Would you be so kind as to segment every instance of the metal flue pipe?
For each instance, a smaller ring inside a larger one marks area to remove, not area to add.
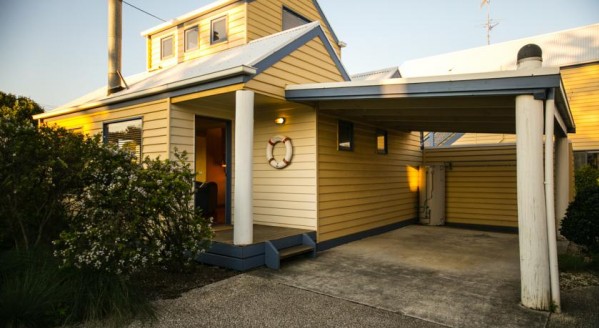
[[[122,38],[122,4],[121,0],[108,0],[108,75],[107,94],[109,95],[115,92],[122,90],[121,80],[119,74],[121,70],[121,60]]]

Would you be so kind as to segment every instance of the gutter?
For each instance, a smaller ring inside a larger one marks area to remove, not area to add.
[[[87,103],[82,105],[63,109],[54,110],[50,112],[34,115],[33,119],[37,120],[73,113],[98,107],[105,106],[141,98],[161,93],[166,91],[170,91],[193,85],[240,75],[255,75],[257,71],[256,68],[243,65],[236,67],[212,73],[192,78],[178,81],[122,95],[118,95],[105,99],[94,102]]]

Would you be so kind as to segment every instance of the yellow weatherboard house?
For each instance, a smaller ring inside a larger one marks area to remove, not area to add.
[[[518,134],[517,152],[513,156],[517,166],[513,178],[517,183],[516,208],[510,209],[518,220],[479,220],[469,225],[488,228],[517,227],[520,236],[522,303],[528,307],[547,310],[556,301],[552,257],[547,255],[555,249],[556,223],[563,215],[569,199],[569,158],[568,137],[576,128],[559,68],[542,66],[542,48],[530,43],[512,54],[519,64],[512,70],[452,75],[403,78],[397,67],[349,76],[340,59],[343,43],[339,41],[316,0],[221,0],[141,33],[147,40],[147,71],[127,78],[120,74],[120,1],[109,2],[109,59],[108,86],[54,110],[34,117],[42,124],[56,124],[84,134],[101,134],[106,142],[129,148],[140,156],[171,158],[175,149],[185,150],[196,173],[196,203],[213,222],[217,232],[212,248],[198,260],[243,271],[262,265],[278,269],[280,260],[298,254],[311,253],[410,224],[447,224],[445,186],[453,169],[451,161],[438,160],[428,166],[421,136],[422,131]],[[448,207],[456,199],[468,205],[469,194],[447,194]]]

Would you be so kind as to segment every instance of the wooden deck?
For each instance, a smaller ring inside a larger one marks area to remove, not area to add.
[[[253,227],[253,244],[257,244],[265,242],[265,241],[281,239],[306,233],[311,233],[314,231],[308,230],[260,225],[254,224]],[[215,232],[214,242],[229,244],[233,245],[233,226],[229,225],[225,225],[223,226],[217,226],[213,228]]]
[[[240,271],[246,271],[266,264],[266,248],[270,246],[275,245],[282,249],[304,244],[305,237],[316,241],[316,231],[260,225],[253,225],[253,240],[252,244],[246,245],[234,245],[233,236],[233,226],[229,225],[221,225],[213,227],[215,233],[211,247],[196,259],[202,263],[224,267]],[[313,241],[314,249],[315,251],[315,245]]]

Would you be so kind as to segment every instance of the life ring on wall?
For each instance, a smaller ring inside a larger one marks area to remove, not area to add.
[[[278,169],[282,169],[289,165],[291,161],[293,154],[293,147],[291,141],[291,139],[285,136],[275,136],[270,138],[267,144],[266,153],[266,157],[270,165],[274,168]],[[274,158],[273,153],[274,146],[280,142],[285,143],[286,151],[285,156],[282,161],[278,161]]]

